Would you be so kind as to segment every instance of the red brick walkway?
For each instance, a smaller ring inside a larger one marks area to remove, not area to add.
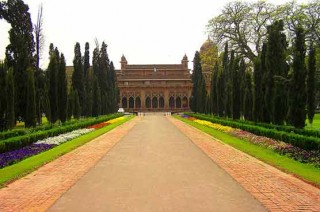
[[[208,135],[203,133],[199,133],[199,130],[171,117],[167,117],[171,122],[176,125],[178,129],[182,131],[187,136],[216,163],[228,173],[267,208],[271,211],[320,211],[320,189],[306,183],[288,174],[282,172],[277,169],[266,164],[217,140]]]
[[[43,211],[50,207],[58,198],[74,184],[110,150],[137,122],[141,118],[137,117],[132,120],[101,136],[67,154],[62,156],[54,161],[45,165],[34,172],[10,184],[6,187],[0,190],[0,211]]]

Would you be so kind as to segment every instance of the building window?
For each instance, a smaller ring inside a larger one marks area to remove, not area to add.
[[[174,97],[171,96],[169,99],[169,106],[170,108],[174,108],[175,106],[175,102]]]
[[[129,108],[134,108],[134,99],[135,98],[131,97],[129,99]]]
[[[165,98],[161,97],[159,99],[159,108],[164,108],[164,99]]]
[[[128,98],[124,97],[122,99],[122,106],[123,108],[127,108],[127,99]]]
[[[185,95],[185,97],[183,97],[182,102],[182,107],[184,108],[188,108],[188,99]]]
[[[176,108],[181,108],[181,99],[182,98],[178,97],[176,99]]]
[[[141,101],[140,97],[136,97],[135,102],[135,107],[137,108],[141,108]]]
[[[124,85],[127,86],[128,86],[128,82],[124,82]]]
[[[150,97],[147,97],[145,101],[146,108],[151,108],[151,101]]]
[[[158,108],[158,101],[157,97],[153,97],[152,102],[152,108]]]

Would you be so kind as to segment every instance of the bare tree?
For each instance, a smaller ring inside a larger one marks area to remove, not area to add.
[[[45,43],[43,32],[43,8],[42,3],[39,7],[38,11],[38,15],[36,24],[34,26],[35,39],[36,53],[36,68],[38,71],[40,64],[40,62],[42,51],[44,47],[44,41]]]

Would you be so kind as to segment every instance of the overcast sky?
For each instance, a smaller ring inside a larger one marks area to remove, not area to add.
[[[94,38],[98,38],[99,42],[105,41],[108,46],[108,51],[109,57],[114,63],[116,68],[120,67],[119,61],[123,53],[126,57],[129,64],[152,64],[163,63],[167,64],[180,63],[185,53],[192,62],[195,51],[199,49],[203,43],[207,38],[205,31],[205,27],[209,19],[219,14],[224,5],[229,1],[201,0],[193,1],[187,0],[183,1],[165,0],[158,1],[144,0],[110,0],[106,1],[96,0],[85,1],[73,0],[25,0],[24,2],[28,4],[33,23],[36,22],[38,8],[41,3],[43,4],[45,47],[43,51],[41,63],[42,68],[46,68],[48,63],[48,49],[50,42],[59,48],[60,52],[64,53],[67,61],[67,65],[72,65],[74,46],[76,42],[80,42],[83,53],[85,41],[90,43],[90,57],[95,46]],[[4,20],[0,20],[0,59],[4,58],[5,47],[8,45],[8,31],[10,27]],[[286,0],[270,0],[269,2],[278,4],[286,2]],[[301,0],[300,2],[308,2]]]

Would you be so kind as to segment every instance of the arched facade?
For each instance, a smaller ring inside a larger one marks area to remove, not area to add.
[[[145,65],[129,65],[124,55],[121,59],[121,70],[116,70],[117,76],[117,81],[120,91],[120,97],[119,107],[123,107],[125,111],[132,112],[157,111],[175,112],[190,111],[189,104],[189,99],[191,95],[191,91],[192,87],[190,70],[188,68],[188,59],[185,55],[180,64],[167,64]]]

